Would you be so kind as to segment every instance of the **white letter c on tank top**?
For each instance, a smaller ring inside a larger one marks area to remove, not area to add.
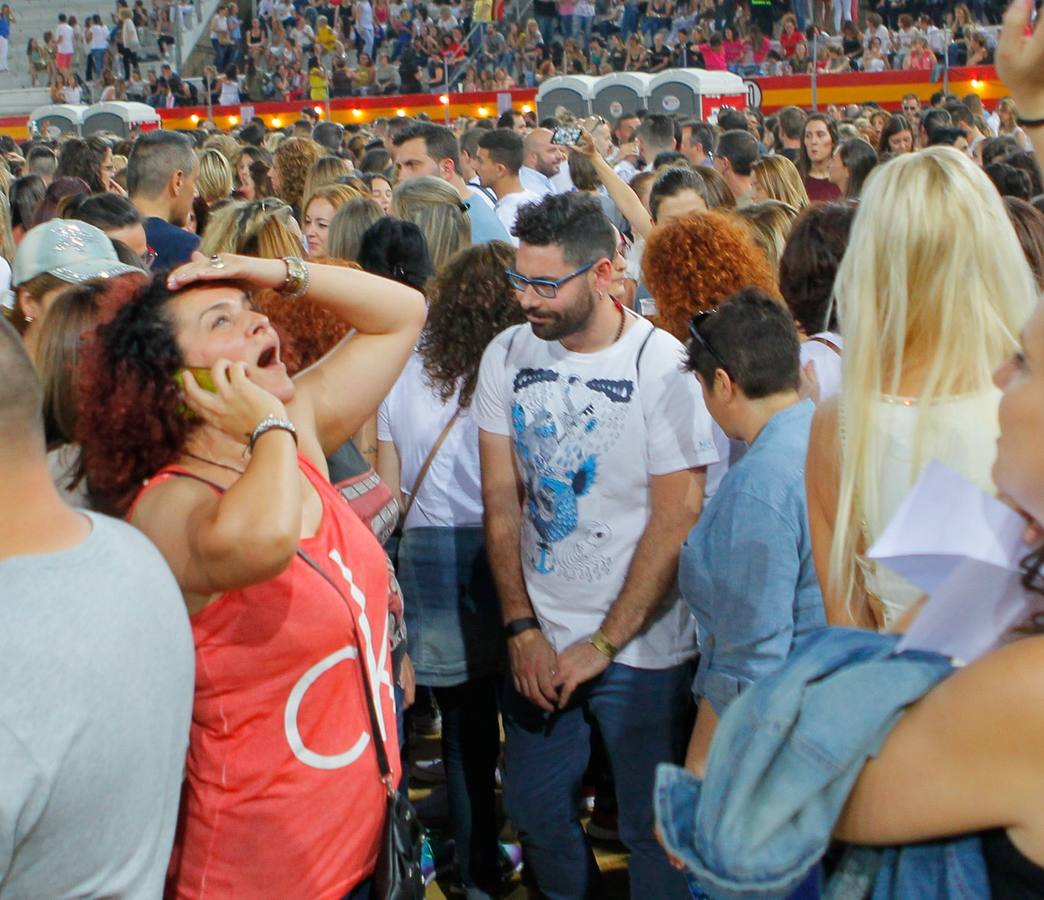
[[[307,691],[321,675],[342,661],[359,658],[356,646],[347,646],[323,659],[306,671],[294,686],[288,699],[284,715],[284,730],[291,749],[297,759],[305,765],[320,769],[335,769],[345,767],[355,762],[362,754],[370,740],[369,734],[364,731],[352,747],[343,753],[331,755],[319,754],[306,747],[301,737],[297,723],[297,718],[300,706]]]

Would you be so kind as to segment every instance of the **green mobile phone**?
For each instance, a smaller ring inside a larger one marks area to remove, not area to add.
[[[183,391],[185,388],[185,384],[182,372],[189,371],[198,385],[205,390],[213,393],[217,393],[217,388],[214,382],[210,369],[205,367],[188,367],[179,371],[173,376],[175,381]]]

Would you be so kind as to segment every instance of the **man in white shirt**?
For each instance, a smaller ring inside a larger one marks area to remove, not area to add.
[[[56,65],[59,70],[66,72],[71,72],[75,47],[75,31],[68,22],[66,13],[59,13],[58,18],[59,24],[56,30],[56,42],[57,46]]]
[[[617,236],[595,198],[577,192],[552,196],[520,212],[516,226],[520,242],[515,271],[509,274],[529,323],[511,328],[496,337],[483,355],[473,413],[479,428],[487,548],[505,623],[511,667],[503,708],[506,741],[505,803],[523,844],[527,865],[542,896],[582,898],[599,895],[598,871],[576,815],[576,801],[589,754],[590,719],[597,720],[615,777],[621,839],[629,847],[632,897],[689,898],[685,879],[668,864],[653,834],[652,795],[656,765],[683,758],[691,724],[690,686],[696,645],[693,622],[675,587],[680,545],[702,510],[705,467],[718,459],[710,418],[697,388],[680,370],[684,347],[670,335],[624,309],[610,297]]]
[[[524,164],[519,173],[522,186],[542,198],[551,193],[559,193],[555,189],[552,179],[559,174],[564,158],[562,147],[551,143],[552,132],[545,128],[536,128],[525,136],[523,145],[524,151]]]
[[[515,132],[505,129],[496,129],[485,134],[479,139],[476,171],[481,187],[491,189],[497,198],[496,214],[516,247],[519,241],[513,235],[512,231],[519,208],[525,204],[539,202],[541,198],[538,194],[524,188],[520,181],[519,174],[524,158],[523,138]]]

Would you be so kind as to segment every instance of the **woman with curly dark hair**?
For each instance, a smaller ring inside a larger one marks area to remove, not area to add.
[[[378,472],[397,496],[403,497],[404,531],[399,550],[398,575],[405,601],[409,652],[419,683],[433,688],[442,714],[442,752],[446,772],[451,818],[464,889],[498,896],[499,868],[495,803],[495,771],[499,752],[498,685],[504,651],[497,597],[486,557],[477,426],[469,413],[482,355],[490,341],[506,327],[526,321],[505,271],[514,266],[514,248],[497,240],[463,250],[449,260],[429,286],[430,314],[417,351],[380,409],[378,424]]]
[[[71,138],[61,145],[55,178],[68,177],[77,177],[82,179],[88,184],[91,193],[100,193],[112,190],[123,193],[118,186],[112,186],[116,172],[113,160],[113,152],[109,143],[95,134],[85,138]]]
[[[424,298],[407,287],[365,273],[304,262],[223,255],[197,259],[150,283],[95,332],[84,349],[78,376],[77,436],[91,496],[97,506],[125,516],[158,546],[178,578],[191,618],[196,647],[197,678],[185,791],[171,877],[171,893],[179,897],[215,895],[342,897],[367,890],[376,864],[387,797],[400,772],[388,646],[388,570],[381,546],[329,482],[325,455],[343,444],[373,411],[402,371],[424,320]],[[287,303],[306,297],[355,329],[357,334],[293,380],[286,374],[275,329],[249,304],[251,292],[281,290]],[[390,761],[390,778],[382,778],[378,758]]]
[[[309,138],[293,137],[281,142],[274,155],[274,163],[270,172],[271,183],[276,195],[293,207],[295,214],[299,213],[308,174],[315,162],[324,155],[321,146]]]

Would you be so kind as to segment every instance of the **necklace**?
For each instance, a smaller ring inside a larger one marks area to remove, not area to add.
[[[618,342],[622,334],[626,320],[626,314],[623,307],[618,301],[614,300],[614,303],[620,314],[620,322],[616,334],[612,343]]]
[[[245,474],[245,470],[202,457],[187,451],[183,451],[183,455],[205,463],[237,473],[241,475]]]

